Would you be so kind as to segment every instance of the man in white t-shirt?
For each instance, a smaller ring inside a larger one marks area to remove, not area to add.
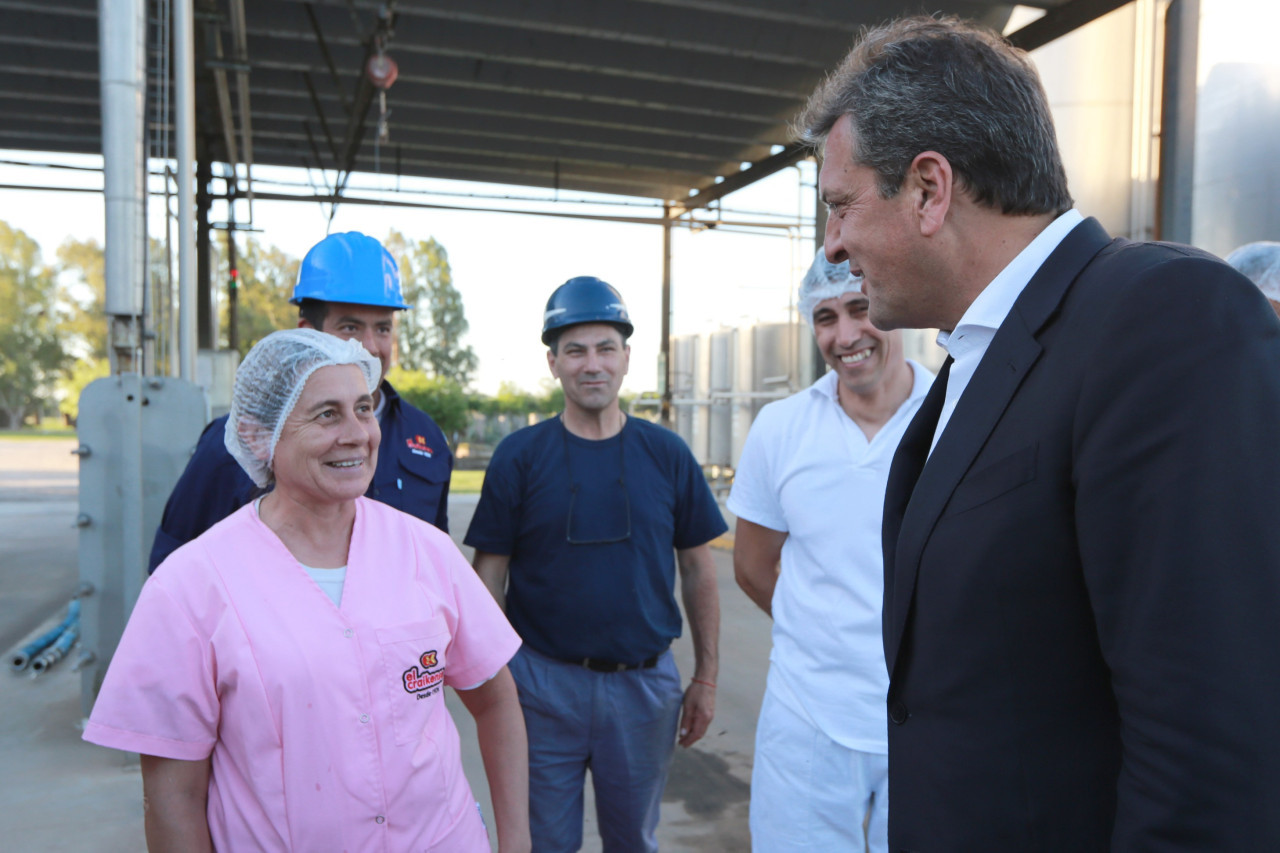
[[[1251,280],[1266,297],[1275,314],[1280,318],[1280,242],[1261,241],[1246,244],[1239,247],[1225,258],[1228,263]]]
[[[846,263],[830,264],[820,250],[799,289],[799,305],[831,370],[807,389],[764,407],[753,424],[737,468],[728,507],[737,517],[733,566],[739,586],[773,619],[771,665],[758,727],[750,806],[750,825],[754,850],[785,851],[887,850],[888,767],[885,698],[888,682],[881,635],[882,575],[881,520],[888,471],[898,443],[934,378],[925,368],[904,358],[901,331],[879,332],[867,319],[868,301]]]

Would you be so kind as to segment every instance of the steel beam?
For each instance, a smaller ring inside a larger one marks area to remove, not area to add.
[[[697,38],[701,34],[725,30],[725,16],[737,8],[737,4],[724,4],[720,12],[703,14],[677,23],[662,14],[634,15],[612,27],[598,23],[601,17],[600,6],[593,0],[567,0],[554,4],[530,4],[521,0],[505,0],[501,3],[469,4],[407,4],[402,11],[405,16],[454,21],[488,27],[513,27],[523,31],[589,41],[603,40],[667,51],[685,51],[697,55],[719,56],[744,61],[779,63],[804,68],[826,68],[827,64],[815,58],[816,50],[795,51],[786,41],[788,34],[774,24],[766,22],[741,38],[737,45],[710,38]],[[823,26],[810,28],[809,47],[822,41],[847,43],[856,31],[859,18],[846,14],[825,15]],[[358,7],[376,10],[381,2],[359,2]],[[322,6],[348,5],[344,0],[317,3]],[[892,4],[885,4],[885,17],[891,15]]]
[[[205,61],[205,68],[212,72],[222,136],[228,164],[232,167],[233,173],[239,159],[236,130],[231,104],[230,89],[228,82],[227,67],[237,64],[222,62],[224,56],[221,33],[218,29],[214,28],[210,36],[216,61]]]
[[[735,191],[758,181],[800,161],[810,154],[810,148],[805,143],[793,142],[779,152],[753,164],[748,168],[725,177],[724,180],[705,189],[686,199],[676,202],[673,206],[673,213],[677,216],[694,209],[701,208]]]
[[[536,211],[454,205],[446,205],[390,199],[326,195],[317,194],[308,196],[266,192],[257,194],[260,200],[320,203],[331,203],[341,201],[346,204],[479,213],[504,214],[523,216],[536,216],[591,221],[660,226],[664,226],[668,220],[660,217],[647,217],[573,213],[557,211]],[[788,231],[795,228],[795,223],[784,223],[761,221],[718,220],[711,222],[687,219],[670,219],[672,227],[691,228],[740,228],[770,231]]]
[[[389,31],[394,25],[395,17],[394,0],[387,0],[380,10],[374,30],[367,39],[364,55],[359,64],[357,89],[352,102],[340,161],[338,165],[339,173],[335,179],[334,196],[340,199],[345,189],[346,184],[355,166],[367,127],[367,115],[374,99],[375,88],[365,73],[366,65],[375,52],[380,32],[384,27]],[[336,199],[330,210],[330,224],[335,214],[338,203]],[[353,21],[358,19],[352,6]]]
[[[254,194],[252,174],[254,162],[254,153],[250,96],[249,75],[247,71],[238,71],[236,76],[237,84],[237,104],[240,123],[240,136],[242,159],[245,168],[246,198],[250,224],[252,223]],[[247,62],[248,56],[244,0],[230,0],[230,5],[233,47],[239,60]]]
[[[347,115],[351,115],[351,106],[343,86],[342,80],[328,47],[327,42],[314,11],[313,3],[307,2],[303,4],[318,46],[331,76],[333,84],[343,110]]]
[[[310,73],[305,71],[300,74],[310,95],[313,108],[320,124],[336,166],[339,161],[339,152]],[[321,164],[319,152],[315,147],[309,126],[304,122],[304,126],[307,130],[308,139],[312,142],[313,152],[316,156],[318,165]],[[284,121],[289,120],[290,116],[277,113],[274,118]]]
[[[1042,17],[1007,36],[1008,40],[1017,47],[1027,51],[1034,50],[1127,4],[1132,0],[1072,0],[1047,11]]]

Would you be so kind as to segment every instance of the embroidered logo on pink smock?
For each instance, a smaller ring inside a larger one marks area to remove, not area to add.
[[[443,668],[433,669],[437,664],[437,650],[432,650],[423,653],[419,659],[422,669],[415,665],[406,670],[402,674],[402,680],[405,691],[411,694],[429,690],[441,684],[444,676]]]

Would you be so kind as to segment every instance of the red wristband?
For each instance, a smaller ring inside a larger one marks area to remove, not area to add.
[[[715,683],[695,678],[691,678],[691,682],[699,684],[715,689],[717,685]]]

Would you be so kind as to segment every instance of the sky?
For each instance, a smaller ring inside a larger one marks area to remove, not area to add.
[[[635,322],[630,375],[623,389],[636,393],[657,388],[662,269],[662,228],[654,226],[469,211],[446,211],[340,204],[330,231],[359,230],[383,240],[393,227],[412,240],[435,238],[448,252],[455,286],[462,295],[470,330],[466,340],[480,358],[473,389],[491,395],[504,380],[535,392],[549,375],[539,338],[545,301],[558,284],[577,275],[594,275],[611,283],[623,294]],[[811,229],[775,232],[781,236],[675,229],[672,241],[672,330],[677,335],[787,318],[793,289],[814,255]],[[48,263],[65,238],[104,240],[103,206],[100,194],[0,189],[0,218],[37,240]],[[813,216],[815,167],[808,161],[725,198],[725,220],[761,220],[753,212]],[[315,202],[254,202],[254,238],[299,258],[327,232],[328,210]],[[0,185],[101,186],[101,174],[10,165],[15,160],[100,166],[100,158],[0,150]],[[549,191],[489,184],[401,179],[400,188],[471,194],[550,197]],[[643,207],[559,205],[546,201],[518,205],[537,209],[633,216],[654,213]],[[518,206],[515,202],[416,195],[413,200],[448,205],[496,207]],[[395,176],[353,175],[352,195],[375,194],[355,187],[395,189]],[[256,179],[306,182],[304,170],[259,167],[254,172]],[[153,237],[162,235],[163,199],[152,199]],[[262,185],[259,190],[310,193],[309,188]],[[216,203],[211,220],[225,221],[225,205]],[[244,223],[249,210],[241,201],[236,218]],[[616,199],[644,206],[653,202],[642,199]]]

